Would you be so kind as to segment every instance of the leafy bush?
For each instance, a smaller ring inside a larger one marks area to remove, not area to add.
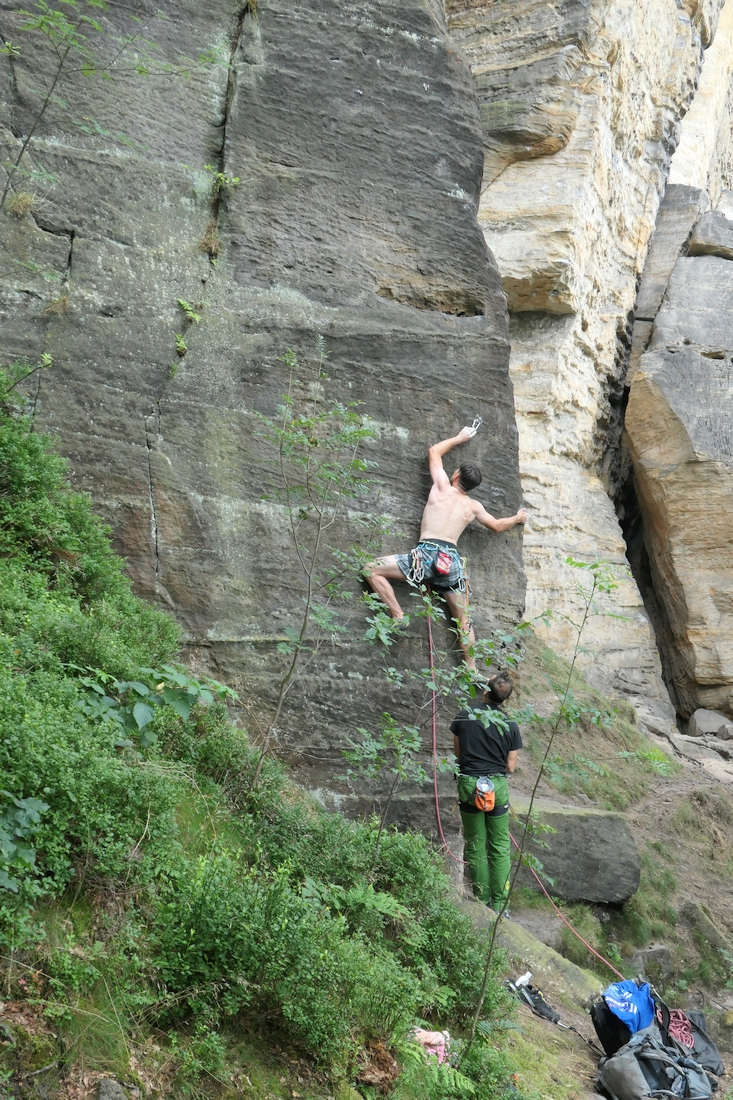
[[[21,869],[33,868],[35,862],[35,851],[28,842],[38,831],[41,814],[49,808],[47,804],[36,798],[17,799],[7,791],[0,791],[0,795],[7,800],[5,807],[0,811],[0,886],[14,893],[18,892],[19,882],[8,873],[14,868]]]
[[[294,891],[286,869],[268,876],[245,866],[236,854],[224,851],[200,859],[194,877],[184,881],[160,914],[156,960],[168,990],[185,991],[185,1004],[196,1012],[235,1014],[244,1007],[256,1008],[259,1015],[286,1026],[293,1036],[312,1054],[327,1063],[345,1058],[357,1037],[372,1034],[388,1035],[401,1025],[406,1028],[417,1010],[420,983],[387,950],[348,933],[345,919],[331,914]]]

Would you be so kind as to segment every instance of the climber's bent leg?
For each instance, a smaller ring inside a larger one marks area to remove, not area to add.
[[[397,555],[392,555],[387,557],[380,558],[367,564],[363,570],[364,578],[372,590],[380,597],[396,620],[401,620],[404,614],[389,580],[407,580],[406,575],[397,563]]]
[[[452,617],[456,624],[456,632],[464,657],[467,667],[476,670],[475,649],[476,639],[474,629],[470,619],[469,610],[469,597],[466,591],[447,591],[440,593],[445,599]]]

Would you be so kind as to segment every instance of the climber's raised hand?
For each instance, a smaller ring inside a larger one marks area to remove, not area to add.
[[[463,443],[473,438],[476,434],[478,429],[471,426],[465,426],[458,434],[456,438],[457,443]]]

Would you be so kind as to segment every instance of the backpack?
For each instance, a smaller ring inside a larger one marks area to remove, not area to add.
[[[651,1097],[689,1098],[689,1100],[710,1100],[712,1093],[711,1081],[700,1065],[691,1058],[682,1056],[664,1047],[657,1025],[653,1024],[633,1034],[630,1041],[613,1056],[602,1061],[599,1084],[611,1100],[644,1100]]]
[[[656,1008],[661,1008],[663,1013],[662,1036],[666,1043],[668,1037],[664,1031],[669,1019],[669,1013],[662,1002],[652,996],[650,986],[640,981],[626,980],[606,987],[601,998],[590,1007],[591,1019],[600,1042],[607,1056],[613,1056],[622,1046],[626,1045],[634,1032],[651,1025],[654,1020]]]
[[[620,1048],[628,1043],[631,1036],[631,1030],[611,1010],[602,998],[591,1005],[590,1014],[594,1028],[605,1053],[609,1057],[613,1056]]]
[[[692,1054],[695,1060],[706,1070],[718,1076],[725,1072],[725,1068],[716,1045],[706,1032],[706,1023],[704,1015],[701,1010],[688,1010],[687,1014],[695,1042]]]

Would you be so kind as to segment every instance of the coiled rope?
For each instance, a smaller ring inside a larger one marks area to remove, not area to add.
[[[682,1010],[674,1009],[670,1011],[670,1019],[666,1029],[671,1037],[679,1043],[691,1049],[694,1049],[695,1041],[688,1016]],[[661,1011],[658,1009],[656,1014],[660,1024],[664,1025]]]

